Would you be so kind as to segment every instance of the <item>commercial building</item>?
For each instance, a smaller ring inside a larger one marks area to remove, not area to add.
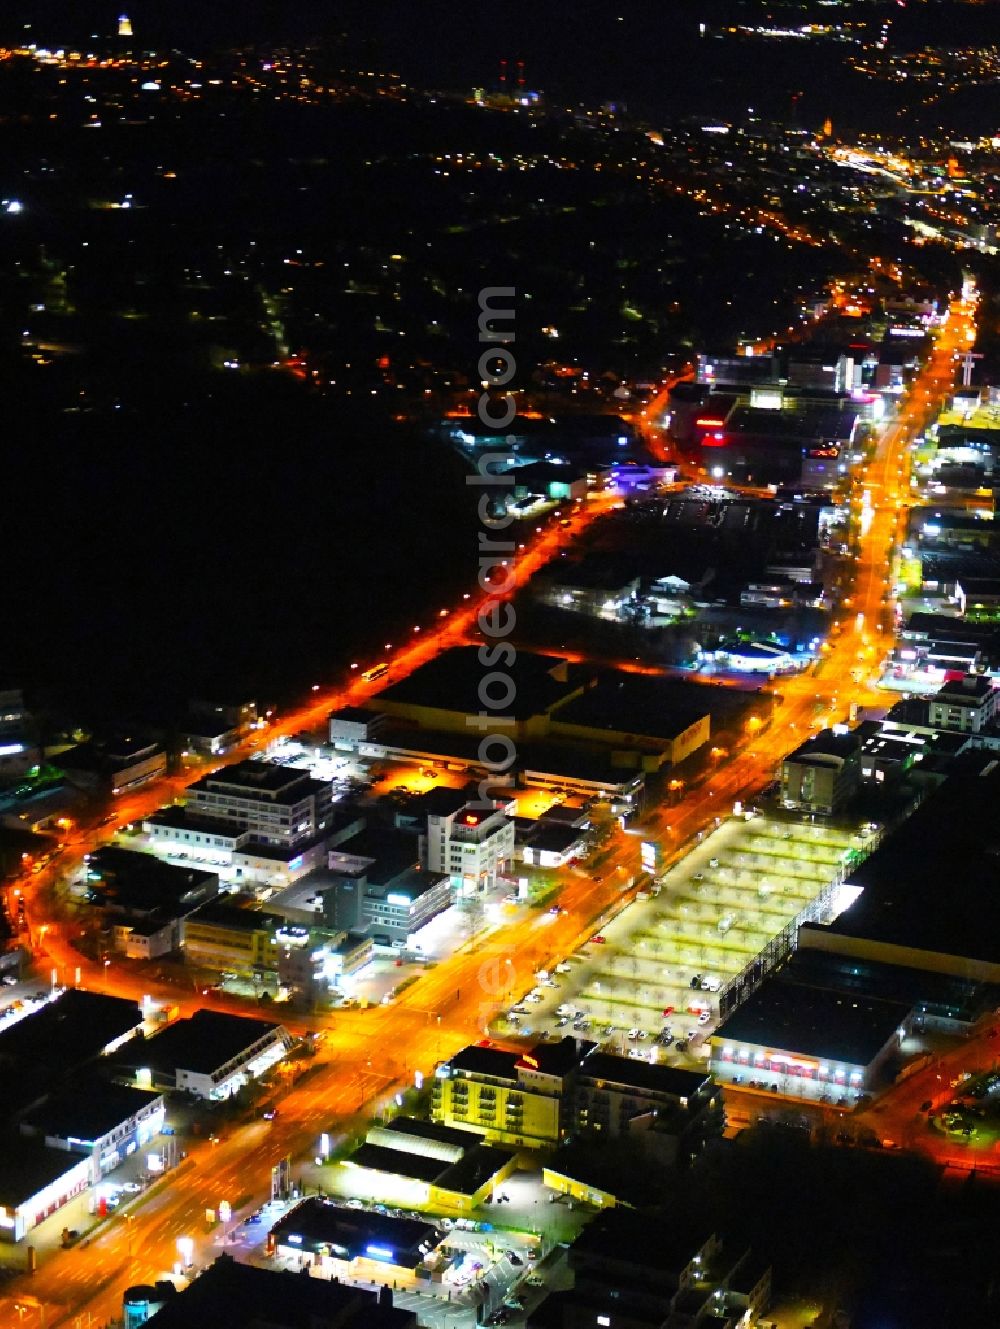
[[[388,946],[404,946],[427,923],[451,904],[453,896],[452,879],[447,873],[427,869],[421,865],[421,844],[416,831],[373,826],[339,841],[328,853],[326,871],[318,872],[309,880],[315,883],[314,894],[321,902],[323,922],[329,928],[344,932],[367,933],[376,943]]]
[[[781,798],[784,808],[822,815],[831,815],[845,805],[855,793],[860,782],[861,762],[860,754],[861,742],[858,733],[840,726],[820,731],[783,759],[781,767]]]
[[[796,1092],[853,1103],[858,1094],[879,1088],[912,1025],[912,1003],[833,987],[818,986],[796,979],[799,972],[794,966],[771,973],[734,1012],[725,1018],[711,1037],[711,1067],[720,1082],[759,1083],[788,1094]]]
[[[461,1213],[476,1208],[515,1170],[516,1151],[483,1144],[475,1133],[399,1116],[368,1131],[365,1142],[343,1164],[366,1197],[412,1206],[423,1206]]]
[[[742,673],[765,675],[769,677],[779,673],[786,673],[794,667],[794,660],[789,650],[770,642],[738,641],[723,640],[714,651],[715,662],[724,669]]]
[[[251,843],[251,832],[246,828],[230,821],[191,815],[189,808],[175,804],[159,809],[144,820],[144,831],[149,837],[151,846],[168,854],[190,859],[219,867],[232,867],[237,853]]]
[[[189,788],[187,807],[192,816],[225,822],[249,831],[254,845],[291,849],[306,843],[323,834],[331,825],[332,792],[330,784],[315,779],[305,772],[270,762],[247,760],[207,776]]]
[[[585,854],[588,846],[587,827],[578,827],[547,821],[543,818],[531,823],[521,850],[521,857],[525,863],[544,868],[559,868]]]
[[[92,740],[59,755],[59,764],[70,782],[93,793],[107,793],[117,796],[135,789],[165,774],[167,766],[166,755],[161,745],[154,741],[123,734]]]
[[[848,873],[845,884],[856,892],[856,899],[829,925],[805,924],[799,930],[799,945],[988,984],[1000,984],[1000,864],[996,852],[996,809],[1000,802],[1000,757],[986,749],[959,754],[946,781],[928,795],[912,815],[883,839],[873,853]]]
[[[269,1270],[238,1262],[223,1253],[180,1292],[172,1283],[127,1288],[124,1298],[124,1329],[137,1329],[148,1322],[154,1329],[217,1329],[230,1325],[266,1324],[269,1329],[300,1329],[304,1326],[336,1325],[338,1329],[416,1329],[417,1319],[415,1312],[393,1307],[391,1290],[383,1288],[377,1292],[322,1278],[305,1278],[287,1270]]]
[[[136,1073],[136,1082],[142,1087],[153,1085],[168,1089],[184,1090],[199,1098],[217,1100],[229,1097],[250,1080],[259,1077],[284,1057],[291,1047],[291,1037],[282,1025],[258,1019],[199,1009],[191,1017],[179,1020],[132,1050],[125,1064]]]
[[[331,784],[312,778],[308,773],[269,762],[248,760],[202,778],[188,789],[188,804],[163,807],[143,822],[152,845],[170,855],[194,859],[226,870],[225,875],[236,884],[266,885],[293,881],[324,862],[327,842],[334,823]]]
[[[228,901],[215,901],[200,907],[185,918],[182,927],[182,944],[187,963],[219,971],[231,971],[244,978],[264,978],[277,972],[278,955],[277,930],[286,922],[281,915],[243,907]]]
[[[347,706],[331,714],[328,719],[328,729],[329,741],[336,749],[356,752],[360,755],[370,755],[366,746],[375,739],[385,723],[385,716],[373,715],[371,711],[356,706]]]
[[[141,1033],[143,1020],[139,1004],[133,1000],[73,989],[69,989],[40,1005],[30,1014],[0,1031],[0,1073],[5,1087],[3,1105],[5,1115],[15,1116],[33,1106],[55,1091],[61,1083],[79,1075],[83,1068],[111,1055]]]
[[[454,811],[428,815],[425,834],[420,839],[421,861],[430,872],[446,874],[461,897],[496,888],[498,876],[506,874],[514,860],[515,832],[513,820],[502,812],[480,802],[467,802]]]
[[[274,1223],[268,1238],[268,1249],[286,1259],[295,1259],[301,1269],[314,1269],[319,1276],[377,1280],[412,1275],[438,1245],[442,1235],[431,1223],[341,1207],[327,1200],[309,1196]]]
[[[46,1147],[83,1155],[90,1161],[89,1184],[95,1184],[129,1155],[144,1146],[160,1132],[164,1122],[165,1104],[162,1094],[91,1078],[53,1096],[22,1118],[20,1128],[22,1135],[42,1139]]]
[[[523,1055],[493,1047],[468,1046],[436,1070],[433,1091],[433,1119],[451,1127],[474,1130],[484,1135],[487,1141],[518,1146],[541,1147],[558,1143],[571,1121],[572,1102],[567,1092],[573,1074],[586,1052],[595,1045],[566,1038],[555,1044],[542,1043]]]
[[[88,1188],[91,1180],[91,1161],[88,1157],[76,1158],[62,1149],[54,1149],[20,1140],[14,1148],[6,1143],[0,1151],[0,1240],[19,1242],[38,1224]]]
[[[966,674],[958,680],[945,682],[930,702],[929,711],[930,724],[934,727],[946,730],[977,734],[984,730],[996,718],[1000,704],[1000,690],[995,687],[990,679],[980,675]]]

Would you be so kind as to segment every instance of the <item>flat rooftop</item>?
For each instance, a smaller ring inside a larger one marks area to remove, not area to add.
[[[461,1050],[453,1056],[448,1064],[454,1072],[465,1072],[475,1075],[481,1075],[507,1080],[513,1083],[517,1080],[517,1063],[520,1059],[519,1054],[497,1048],[472,1045]]]
[[[616,672],[602,675],[596,685],[559,708],[553,719],[558,722],[598,730],[629,733],[641,739],[671,741],[704,718],[711,715],[714,689],[672,680]]]
[[[75,989],[68,989],[33,1013],[0,1033],[0,1067],[6,1079],[16,1078],[21,1068],[38,1065],[63,1073],[99,1055],[107,1045],[142,1025],[142,1013],[136,1000]]]
[[[863,939],[959,959],[967,959],[1000,966],[1000,820],[1000,758],[987,751],[971,751],[956,757],[951,775],[847,878],[849,884],[863,888],[861,896],[825,929],[813,923],[807,927],[836,936]]]
[[[181,1069],[196,1073],[211,1073],[243,1053],[251,1046],[269,1035],[276,1036],[284,1031],[279,1023],[199,1008],[191,1017],[179,1020],[143,1043],[138,1055],[142,1064],[166,1073]]]
[[[380,1129],[400,1135],[401,1140],[410,1139],[420,1140],[467,1149],[474,1145],[479,1137],[468,1131],[406,1116],[399,1116],[393,1118]]]
[[[610,1084],[632,1087],[642,1091],[665,1094],[680,1099],[689,1099],[710,1083],[710,1078],[703,1073],[664,1065],[655,1065],[646,1061],[595,1051],[585,1060],[580,1073],[590,1080],[603,1080]]]
[[[837,1063],[865,1066],[872,1062],[911,1012],[913,1003],[840,991],[830,987],[816,987],[797,980],[794,972],[785,967],[772,973],[717,1029],[712,1041],[746,1043]]]
[[[407,1329],[412,1322],[412,1311],[377,1305],[377,1293],[327,1279],[307,1278],[296,1272],[258,1268],[235,1260],[223,1253],[179,1294],[169,1299],[152,1320],[157,1329],[226,1329],[253,1324],[296,1325],[337,1325],[339,1329]]]
[[[149,824],[179,830],[184,830],[236,840],[248,834],[247,830],[237,822],[197,815],[188,806],[173,804],[159,809],[143,820]]]
[[[340,1247],[347,1252],[349,1258],[364,1254],[367,1246],[374,1244],[395,1252],[395,1262],[414,1265],[418,1262],[421,1243],[434,1247],[441,1236],[431,1223],[340,1207],[317,1197],[308,1197],[279,1219],[271,1231],[281,1245],[284,1238],[293,1235],[300,1237],[303,1248],[321,1244]]]
[[[365,1142],[346,1161],[347,1165],[411,1179],[431,1184],[450,1166],[448,1162],[439,1158],[416,1154],[408,1151]]]
[[[161,1098],[158,1093],[102,1080],[93,1079],[59,1093],[29,1113],[24,1122],[44,1135],[75,1139],[85,1143],[97,1141]]]
[[[457,647],[445,651],[400,681],[389,686],[371,699],[371,707],[376,710],[387,702],[437,709],[459,714],[477,714],[482,708],[479,691],[484,674],[477,647]],[[545,712],[576,689],[578,672],[561,657],[530,652],[519,652],[513,666],[508,670],[515,688],[513,713],[521,720]],[[559,682],[554,676],[554,670],[566,670],[570,682]]]
[[[789,958],[783,971],[789,981],[835,990],[849,996],[859,995],[893,1000],[912,1007],[917,1006],[948,1013],[955,1018],[973,1020],[982,1012],[1000,1005],[1000,986],[981,983],[974,980],[812,948],[807,943],[800,946]]]
[[[270,803],[287,804],[297,803],[308,795],[330,787],[302,770],[271,762],[248,759],[205,776],[190,787],[195,792],[228,792],[237,797],[253,798],[260,797]]]
[[[29,1200],[53,1182],[84,1161],[83,1156],[70,1153],[62,1149],[50,1148],[18,1137],[16,1141],[5,1141],[0,1149],[0,1204],[9,1209],[15,1208]]]
[[[187,923],[217,926],[247,932],[278,928],[284,925],[286,919],[279,914],[240,906],[223,900],[213,900],[197,909],[188,916]]]

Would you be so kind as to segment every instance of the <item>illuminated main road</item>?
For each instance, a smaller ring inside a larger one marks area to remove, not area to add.
[[[390,1006],[295,1022],[298,1028],[320,1023],[330,1030],[309,1076],[282,1096],[280,1116],[270,1123],[254,1121],[214,1144],[192,1140],[183,1168],[130,1216],[117,1215],[87,1247],[50,1254],[23,1287],[46,1308],[48,1329],[70,1324],[89,1312],[98,1323],[120,1312],[122,1290],[131,1283],[152,1280],[173,1268],[178,1236],[195,1237],[197,1262],[205,1263],[215,1252],[204,1229],[204,1209],[249,1197],[256,1204],[266,1197],[270,1168],[283,1156],[312,1156],[322,1131],[342,1132],[353,1116],[466,1043],[483,1034],[491,1017],[534,984],[533,973],[571,951],[610,913],[631,898],[624,882],[639,868],[637,838],[619,833],[612,841],[599,879],[564,872],[559,917],[533,911],[497,928],[425,973]],[[868,498],[859,519],[853,619],[845,624],[816,672],[781,681],[782,700],[770,724],[749,735],[742,750],[675,805],[650,811],[643,834],[662,839],[666,860],[710,821],[772,779],[779,759],[819,725],[844,716],[892,638],[891,578],[909,495],[909,443],[931,417],[953,382],[953,352],[964,349],[974,310],[955,305],[930,358],[905,397],[897,418],[884,429],[864,483]],[[44,877],[25,883],[35,936],[46,926],[44,944],[56,964],[83,967],[86,985],[133,996],[150,991],[149,982],[81,961],[56,921],[43,919],[44,898],[36,889]],[[512,580],[518,587],[615,500],[601,497],[576,510],[571,527],[550,526],[518,556]],[[475,624],[476,601],[470,601],[393,658],[393,677],[398,677],[467,636]],[[358,679],[346,688],[323,696],[270,728],[268,739],[321,724],[330,708],[363,700],[378,689]],[[122,821],[137,819],[163,802],[163,784],[127,800],[120,810]],[[93,833],[77,838],[71,850],[78,855],[101,839]],[[12,1322],[15,1294],[0,1304],[0,1322]],[[172,782],[177,793],[200,773]],[[238,761],[254,751],[249,745],[228,758]]]

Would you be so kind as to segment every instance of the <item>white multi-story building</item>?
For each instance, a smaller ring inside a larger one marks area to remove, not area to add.
[[[989,678],[972,674],[967,674],[957,681],[945,683],[930,703],[929,718],[931,727],[965,733],[979,733],[996,717],[1000,703],[1000,689],[995,688]]]
[[[229,823],[249,832],[256,844],[289,849],[320,836],[331,824],[332,790],[329,783],[314,779],[308,773],[269,762],[248,760],[205,777],[189,788],[187,810],[191,816],[217,823]]]
[[[429,871],[449,874],[461,895],[469,895],[496,887],[498,876],[507,870],[514,858],[515,830],[514,821],[503,812],[470,801],[452,813],[428,816],[426,833],[421,836],[421,859]]]

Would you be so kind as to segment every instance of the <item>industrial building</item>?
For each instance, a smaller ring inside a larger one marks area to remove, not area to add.
[[[154,1329],[212,1329],[235,1324],[266,1323],[270,1329],[299,1329],[303,1326],[337,1325],[339,1329],[416,1329],[416,1313],[392,1306],[392,1291],[384,1287],[377,1292],[326,1279],[306,1278],[290,1271],[264,1269],[240,1262],[223,1253],[180,1292],[172,1282],[128,1287],[123,1298],[124,1329],[137,1329],[148,1322]]]
[[[61,1149],[20,1141],[16,1148],[4,1146],[0,1160],[0,1240],[18,1243],[40,1222],[87,1189],[91,1182],[92,1163],[90,1157],[77,1157]]]
[[[130,1154],[148,1144],[160,1131],[164,1123],[165,1103],[162,1094],[91,1077],[63,1090],[27,1113],[20,1121],[21,1135],[43,1140],[46,1147],[84,1156],[90,1161],[89,1184],[95,1184]]]
[[[130,1051],[129,1056],[119,1061],[132,1071],[139,1086],[185,1091],[205,1100],[221,1100],[236,1092],[247,1082],[262,1075],[284,1057],[291,1048],[292,1038],[281,1024],[199,1008],[191,1017],[179,1020]]]
[[[850,871],[845,883],[857,891],[857,897],[830,925],[804,924],[799,930],[799,945],[988,984],[1000,984],[1000,861],[996,853],[996,810],[1000,803],[1000,757],[988,750],[973,750],[958,755],[948,778],[928,795],[912,815],[883,839],[874,852]]]
[[[29,1014],[0,1031],[0,1073],[5,1087],[3,1105],[4,1115],[14,1116],[38,1103],[87,1066],[99,1064],[101,1058],[110,1056],[141,1033],[143,1018],[138,1003],[133,1000],[69,988],[43,1003]]]
[[[286,1259],[294,1259],[301,1269],[313,1269],[321,1277],[346,1277],[382,1281],[388,1278],[412,1276],[437,1247],[442,1235],[432,1223],[341,1207],[331,1201],[309,1196],[278,1220],[269,1233],[268,1250]]]
[[[476,1133],[401,1116],[369,1129],[364,1143],[341,1165],[352,1173],[351,1179],[367,1197],[408,1206],[463,1213],[478,1207],[515,1169],[517,1151],[484,1144]]]

